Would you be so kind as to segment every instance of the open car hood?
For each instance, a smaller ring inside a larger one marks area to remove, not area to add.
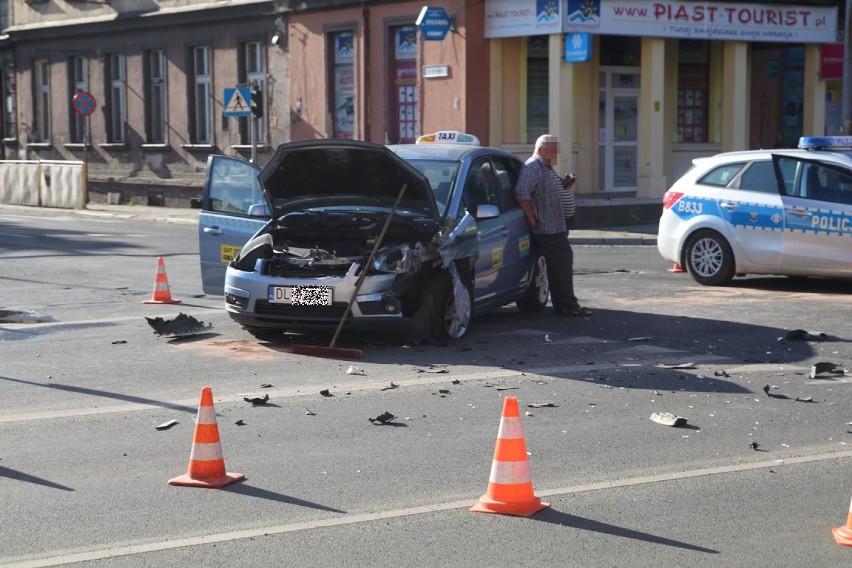
[[[438,219],[438,212],[434,196],[427,178],[412,166],[383,145],[360,141],[332,139],[293,142],[280,145],[272,158],[259,175],[266,199],[275,218],[291,208],[324,206],[355,206],[392,207],[405,183],[405,193],[399,207],[433,219]]]

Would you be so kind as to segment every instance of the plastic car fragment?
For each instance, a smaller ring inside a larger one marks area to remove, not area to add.
[[[269,397],[268,393],[263,397],[244,397],[245,401],[250,403],[254,406],[264,405],[269,401]]]
[[[178,424],[178,420],[170,420],[168,421],[163,423],[155,427],[155,429],[160,430],[166,430],[172,427],[177,424]]]
[[[669,412],[655,412],[650,416],[650,420],[659,424],[672,427],[677,427],[685,425],[687,421],[686,417],[681,417]]]
[[[385,412],[380,415],[374,418],[368,418],[369,421],[375,425],[382,425],[387,424],[391,422],[398,417],[388,412]]]
[[[695,363],[691,362],[686,363],[670,364],[660,363],[656,365],[656,367],[666,369],[696,369]]]
[[[152,318],[145,317],[149,325],[153,328],[156,335],[167,337],[183,337],[195,335],[205,332],[212,328],[212,324],[206,324],[187,314],[181,313],[170,321],[160,317]]]
[[[770,385],[764,385],[763,390],[769,398],[782,399],[790,399],[787,395],[776,393],[772,393],[771,390],[773,388],[778,388],[776,387],[770,387]]]
[[[823,374],[845,375],[846,371],[837,364],[829,362],[817,362],[812,367],[809,376],[812,379],[816,378],[816,375]]]
[[[788,332],[783,338],[779,336],[778,341],[820,341],[827,338],[827,334],[823,332],[813,332],[802,329],[795,329]]]

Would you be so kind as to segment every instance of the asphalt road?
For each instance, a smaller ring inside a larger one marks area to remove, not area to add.
[[[808,376],[814,362],[829,361],[847,368],[852,357],[848,283],[780,278],[743,278],[724,288],[700,287],[684,274],[671,274],[653,246],[576,246],[577,295],[595,312],[591,318],[565,319],[547,313],[530,315],[507,307],[476,321],[471,336],[449,345],[405,345],[383,338],[345,338],[343,345],[364,348],[364,359],[348,361],[292,355],[288,343],[259,343],[229,321],[219,298],[201,295],[194,223],[159,219],[0,209],[0,213],[0,491],[0,565],[183,566],[622,566],[840,566],[849,563],[852,550],[835,544],[830,528],[845,524],[852,490],[852,450],[847,446],[852,392],[847,375]],[[528,519],[468,512],[487,486],[503,398],[518,396],[534,491],[552,506]],[[211,386],[227,470],[246,474],[246,480],[219,490],[172,487],[166,481],[186,471],[201,387]],[[144,317],[173,317],[184,312],[213,326],[208,333],[181,341],[154,336]],[[148,305],[158,256],[163,256],[175,305]],[[688,419],[685,426],[673,429],[648,420],[653,412],[670,412]],[[819,341],[782,341],[788,331],[799,328],[827,334]],[[395,426],[376,426],[366,420],[387,411],[396,415]],[[268,405],[253,408],[243,397],[271,395]],[[154,429],[171,419],[178,423],[166,431]]]

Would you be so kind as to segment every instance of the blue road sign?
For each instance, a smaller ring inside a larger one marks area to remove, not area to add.
[[[237,88],[224,88],[224,107],[223,116],[251,116],[251,87],[239,87]]]
[[[420,28],[423,39],[428,40],[440,41],[445,39],[447,33],[450,29],[451,25],[450,19],[446,11],[443,7],[434,7],[424,6],[421,11],[415,24]]]

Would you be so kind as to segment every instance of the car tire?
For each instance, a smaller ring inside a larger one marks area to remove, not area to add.
[[[685,265],[692,278],[700,284],[714,286],[724,285],[731,281],[735,274],[735,266],[733,253],[729,244],[720,234],[712,230],[700,230],[690,237],[685,247]]]
[[[431,277],[424,288],[424,304],[429,308],[429,320],[430,336],[432,340],[440,342],[459,339],[466,335],[469,329],[472,315],[472,295],[469,286],[462,287],[467,297],[467,310],[460,314],[456,312],[452,278],[448,272],[442,272]]]
[[[527,289],[522,297],[516,301],[517,308],[523,312],[538,312],[544,310],[548,301],[549,291],[549,283],[547,275],[547,264],[544,256],[540,255],[536,260],[533,269],[531,280]]]
[[[273,342],[281,339],[283,333],[282,329],[257,327],[243,326],[244,330],[256,339],[263,341]]]

